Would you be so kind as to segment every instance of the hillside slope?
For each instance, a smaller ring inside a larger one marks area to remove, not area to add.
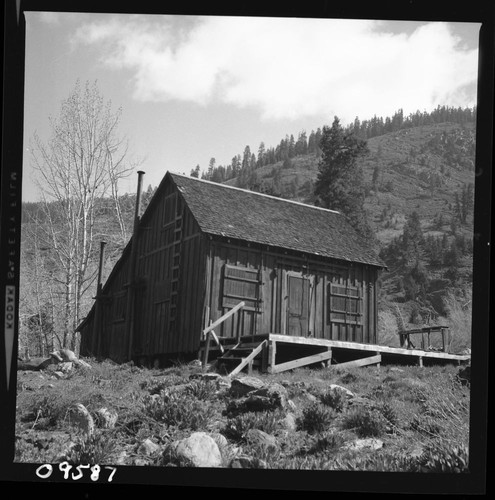
[[[442,258],[434,264],[423,251],[420,264],[427,274],[423,304],[425,311],[433,309],[436,314],[446,314],[445,300],[449,294],[468,297],[472,278],[472,249],[474,194],[475,123],[442,123],[409,128],[368,139],[369,154],[361,161],[366,187],[365,209],[378,242],[378,249],[382,251],[389,268],[382,276],[382,305],[384,309],[392,309],[395,302],[403,303],[405,319],[420,323],[422,318],[411,318],[412,312],[417,306],[412,304],[404,290],[403,282],[409,278],[407,274],[410,270],[387,258],[386,250],[402,235],[407,218],[416,211],[424,237],[443,242]],[[252,189],[294,200],[310,203],[314,203],[313,190],[317,176],[319,159],[315,154],[298,156],[256,169]],[[458,243],[463,248],[453,263],[446,258],[447,252],[456,252]],[[464,217],[459,217],[459,211],[465,199]],[[226,181],[230,185],[237,185],[237,178]],[[468,192],[473,193],[471,197],[463,198]],[[452,273],[453,264],[457,269]]]

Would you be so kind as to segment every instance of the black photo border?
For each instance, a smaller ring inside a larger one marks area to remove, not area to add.
[[[20,228],[22,189],[25,25],[24,12],[32,11],[259,16],[470,22],[481,23],[479,50],[475,196],[471,400],[470,427],[470,472],[466,474],[423,474],[323,471],[206,469],[193,469],[120,466],[113,482],[101,489],[111,495],[114,488],[130,493],[142,487],[168,488],[179,491],[207,488],[223,491],[244,489],[248,492],[259,490],[267,491],[322,492],[448,494],[487,494],[487,476],[493,471],[487,460],[487,444],[489,440],[488,418],[490,306],[491,206],[493,153],[495,5],[492,1],[442,2],[408,0],[363,2],[306,2],[301,6],[285,1],[285,7],[266,6],[268,2],[248,1],[231,2],[231,6],[206,4],[195,5],[144,0],[133,2],[102,0],[4,0],[4,39],[1,190],[0,195],[0,333],[0,480],[18,489],[21,485],[32,485],[40,493],[49,486],[65,484],[69,491],[69,481],[54,473],[50,479],[43,480],[35,473],[40,464],[14,463],[17,366],[17,328],[20,263]],[[87,499],[101,484],[92,483],[89,478],[76,483]]]

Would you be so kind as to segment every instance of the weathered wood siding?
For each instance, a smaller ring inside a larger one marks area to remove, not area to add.
[[[206,300],[211,321],[215,321],[243,299],[249,306],[223,323],[217,333],[222,336],[234,337],[239,327],[242,336],[268,332],[308,336],[327,339],[375,343],[377,327],[376,302],[376,287],[377,269],[371,266],[356,264],[343,265],[326,260],[317,260],[301,257],[273,249],[263,249],[243,243],[211,241],[208,250]],[[233,279],[239,282],[237,293],[230,293],[236,290],[229,282]],[[254,276],[258,276],[259,285],[253,288]],[[301,326],[301,320],[307,321],[307,326]],[[233,270],[238,275],[232,278]],[[307,303],[299,303],[307,298]],[[241,269],[246,269],[244,276]]]
[[[192,353],[197,349],[200,341],[199,334],[203,325],[203,307],[205,287],[205,240],[188,208],[184,205],[180,195],[170,183],[153,208],[141,222],[139,227],[136,268],[135,313],[132,353],[132,358],[148,358],[167,354]],[[129,278],[128,274],[130,251],[113,272],[104,288],[107,299],[102,304],[100,344],[94,345],[95,326],[95,315],[88,321],[82,332],[85,347],[93,354],[121,361],[128,359],[129,339],[126,332],[126,323],[129,319],[129,313],[126,309]]]

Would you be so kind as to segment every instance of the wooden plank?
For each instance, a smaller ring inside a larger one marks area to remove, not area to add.
[[[209,331],[214,329],[215,328],[228,318],[234,314],[246,304],[243,302],[241,302],[210,325],[203,331],[203,336],[207,334]]]
[[[443,359],[457,359],[466,360],[470,359],[470,355],[460,355],[444,353],[436,351],[424,351],[416,349],[410,349],[382,346],[375,344],[364,344],[352,342],[298,337],[286,336],[286,335],[270,333],[268,338],[277,342],[290,343],[298,343],[308,345],[331,346],[331,347],[355,350],[376,351],[383,353],[398,354],[402,354],[412,356],[419,356]]]
[[[273,365],[268,368],[269,373],[273,373],[272,374],[297,368],[303,366],[316,363],[330,359],[332,355],[332,351],[327,351],[315,355],[309,356],[288,362],[282,363],[277,365]]]
[[[251,354],[245,358],[243,360],[232,372],[230,372],[228,376],[230,377],[237,374],[238,373],[256,357],[265,347],[268,341],[264,340],[257,348],[255,348]]]
[[[342,363],[334,365],[334,367],[339,368],[349,368],[360,367],[369,365],[374,364],[379,364],[381,361],[381,355],[372,356],[352,361]]]
[[[213,339],[218,346],[222,354],[224,353],[224,349],[219,340],[217,336],[214,331],[215,330],[211,330],[210,333],[211,334]]]

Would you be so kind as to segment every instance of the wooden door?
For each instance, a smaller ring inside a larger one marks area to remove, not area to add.
[[[300,276],[288,275],[288,280],[287,285],[288,289],[287,298],[287,334],[293,336],[307,336],[309,331],[309,308],[310,286],[310,279]]]

